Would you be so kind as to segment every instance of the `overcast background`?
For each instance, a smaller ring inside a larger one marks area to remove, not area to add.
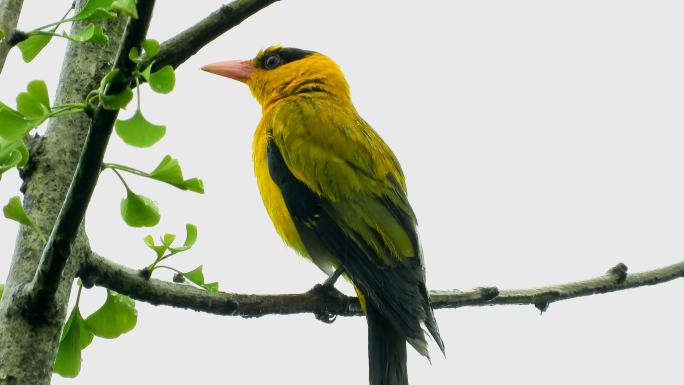
[[[137,268],[149,264],[153,256],[141,240],[147,234],[177,233],[182,241],[185,222],[199,226],[199,241],[191,252],[172,258],[169,264],[185,270],[204,263],[207,279],[220,281],[221,290],[245,293],[301,293],[324,279],[323,273],[285,247],[272,228],[258,194],[251,163],[251,138],[261,112],[245,85],[202,72],[198,67],[218,60],[252,58],[259,49],[275,43],[323,52],[338,61],[349,81],[355,106],[394,150],[405,170],[411,203],[418,215],[430,289],[465,289],[489,285],[505,288],[526,288],[593,277],[622,261],[634,272],[682,261],[684,254],[684,98],[683,3],[679,1],[376,1],[288,0],[274,4],[210,44],[178,69],[176,91],[163,97],[143,87],[142,109],[151,122],[168,125],[167,136],[150,150],[133,149],[113,135],[106,159],[150,171],[166,153],[178,158],[186,177],[202,177],[207,194],[198,195],[131,176],[126,179],[133,189],[158,201],[163,221],[153,229],[129,229],[119,217],[119,202],[126,192],[110,171],[102,174],[86,218],[92,248],[115,261]],[[684,280],[662,285],[552,304],[542,317],[532,305],[442,310],[435,312],[448,350],[445,360],[432,345],[433,365],[411,350],[408,357],[411,384],[681,383]],[[164,383],[169,384],[367,384],[366,327],[363,317],[341,318],[330,326],[317,321],[310,314],[249,319],[216,316],[138,303],[138,327],[115,341],[97,339],[84,351],[81,375],[74,380],[54,376],[54,384]],[[65,44],[55,39],[31,65],[21,62],[18,49],[11,52],[0,80],[0,100],[9,104],[31,79],[45,79],[53,96]],[[207,15],[221,4],[215,1],[158,1],[149,36],[163,41]],[[19,27],[27,30],[59,18],[70,2],[27,0]],[[0,223],[0,278],[7,275],[17,225],[3,219]],[[85,291],[81,300],[84,314],[92,312],[104,300],[104,288]],[[19,181],[14,170],[0,180],[0,196],[3,202],[17,193]]]

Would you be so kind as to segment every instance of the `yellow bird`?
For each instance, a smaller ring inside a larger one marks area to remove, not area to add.
[[[421,354],[429,358],[423,325],[444,353],[444,348],[426,289],[422,254],[416,230],[416,217],[407,199],[405,180],[399,162],[385,142],[357,112],[351,101],[348,83],[338,65],[325,55],[311,51],[273,46],[259,52],[254,59],[242,61],[225,61],[204,66],[204,70],[246,83],[262,107],[263,115],[254,135],[253,157],[258,186],[266,208],[277,231],[286,243],[330,276],[343,272],[355,287],[368,323],[369,378],[372,385],[408,385],[406,366],[406,341]]]

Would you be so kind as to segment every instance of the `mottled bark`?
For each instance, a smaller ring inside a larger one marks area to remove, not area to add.
[[[83,253],[88,247],[82,228],[55,294],[55,300],[40,321],[30,319],[22,307],[22,301],[14,301],[20,289],[32,280],[43,250],[42,242],[36,234],[26,227],[22,227],[18,235],[4,295],[0,304],[0,384],[40,385],[49,383],[58,340],[64,320],[71,286]],[[24,205],[27,212],[45,233],[50,233],[64,200],[81,152],[91,121],[85,113],[81,113],[52,119],[44,137],[32,141],[31,160],[22,173],[25,194]],[[56,103],[82,101],[89,91],[97,87],[102,76],[110,69],[121,39],[125,25],[125,17],[106,21],[105,28],[110,40],[107,46],[71,43],[67,47],[56,96]],[[76,23],[72,29],[78,30],[83,26]]]
[[[5,38],[0,41],[0,72],[2,72],[6,58],[12,46],[12,42],[11,41],[16,29],[17,24],[23,4],[23,0],[2,0],[0,3],[0,28],[5,33]]]

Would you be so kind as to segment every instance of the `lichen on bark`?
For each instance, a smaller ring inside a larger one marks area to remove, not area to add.
[[[13,301],[21,287],[32,280],[41,255],[42,241],[29,229],[22,227],[18,235],[3,299],[0,303],[0,384],[29,384],[33,385],[50,384],[51,371],[62,326],[64,322],[72,283],[82,256],[89,248],[82,227],[63,275],[52,308],[40,322],[28,318],[21,306],[21,301]],[[61,207],[79,158],[91,121],[86,114],[80,113],[52,119],[44,136],[31,141],[31,161],[22,175],[24,179],[24,205],[28,214],[46,233],[50,232]],[[55,100],[56,104],[83,100],[89,91],[97,87],[102,76],[111,68],[124,31],[126,18],[121,17],[105,21],[104,27],[110,42],[106,45],[70,43],[66,50]],[[77,30],[83,27],[77,23],[71,28]]]

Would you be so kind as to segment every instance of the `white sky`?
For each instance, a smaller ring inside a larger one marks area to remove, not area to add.
[[[187,221],[199,226],[199,242],[191,252],[170,261],[183,270],[204,264],[208,279],[220,281],[222,290],[245,293],[302,293],[325,276],[285,247],[274,232],[258,195],[251,164],[251,139],[261,111],[244,85],[199,71],[201,65],[219,60],[252,57],[259,49],[275,43],[323,52],[338,61],[347,76],[356,107],[394,149],[407,175],[410,199],[418,215],[430,289],[446,289],[496,285],[502,288],[524,288],[592,277],[623,261],[633,272],[677,262],[683,258],[684,204],[683,149],[684,99],[683,3],[676,1],[429,1],[419,2],[290,0],[274,4],[203,49],[177,71],[177,90],[164,97],[143,89],[143,111],[151,121],[169,126],[165,139],[149,150],[132,149],[113,136],[106,160],[149,170],[167,153],[179,159],[186,176],[204,178],[207,195],[197,195],[129,176],[132,189],[157,200],[162,211],[162,223],[152,230],[126,227],[117,213],[124,190],[111,172],[103,173],[88,213],[87,226],[93,248],[113,260],[136,268],[148,264],[152,256],[141,240],[147,234],[182,233]],[[408,355],[411,384],[680,383],[683,311],[681,302],[684,280],[659,286],[556,303],[542,316],[531,306],[439,310],[436,314],[447,349],[447,360],[433,348],[433,365],[412,352]],[[367,384],[365,320],[345,317],[328,326],[307,315],[250,319],[214,316],[139,303],[138,327],[116,341],[96,339],[85,351],[81,375],[74,381],[55,376],[54,384],[188,383],[289,384]],[[11,53],[0,81],[0,100],[9,104],[31,79],[43,78],[54,93],[64,44],[55,41],[32,64],[24,65],[17,50]],[[217,8],[219,1],[198,1],[191,3],[159,1],[149,36],[163,41]],[[27,1],[20,27],[28,29],[59,18],[70,1]],[[15,224],[0,220],[0,241],[6,258],[0,259],[0,276],[6,276],[16,231]],[[95,309],[103,299],[104,289],[86,291],[82,299],[85,314]],[[15,196],[19,183],[14,171],[0,181],[0,197]]]

